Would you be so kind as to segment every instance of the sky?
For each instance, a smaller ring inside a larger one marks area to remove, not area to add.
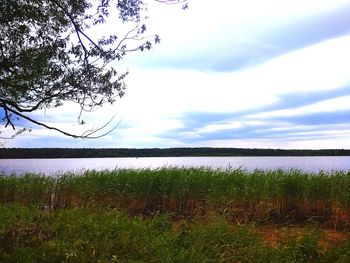
[[[100,139],[75,139],[32,125],[32,131],[6,142],[6,147],[78,147],[125,148],[217,147],[304,149],[350,149],[350,2],[346,0],[310,0],[306,1],[288,0],[215,0],[188,0],[189,9],[183,11],[180,6],[170,6],[152,2],[148,6],[148,28],[150,32],[160,34],[161,42],[150,51],[131,53],[115,65],[120,72],[128,71],[126,95],[112,106],[106,106],[95,112],[83,116],[86,125],[78,125],[77,120],[79,109],[76,105],[66,104],[62,108],[37,112],[33,116],[46,123],[76,133],[102,125],[114,116],[111,126],[118,125],[114,131]],[[117,26],[111,22],[109,29],[116,30]]]

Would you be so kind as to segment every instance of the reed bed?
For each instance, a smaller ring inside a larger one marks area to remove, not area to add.
[[[152,216],[162,214],[167,214],[176,219],[201,217],[211,215],[225,216],[230,221],[239,223],[256,222],[290,223],[317,222],[336,229],[350,228],[350,172],[341,171],[313,173],[308,173],[297,170],[257,170],[249,172],[242,169],[232,170],[219,170],[200,168],[163,168],[155,170],[145,169],[135,170],[87,171],[80,175],[70,174],[62,174],[51,177],[42,175],[28,174],[21,176],[0,176],[0,204],[4,205],[8,204],[29,205],[45,210],[57,210],[63,208],[91,208],[109,211],[123,211],[130,215]]]

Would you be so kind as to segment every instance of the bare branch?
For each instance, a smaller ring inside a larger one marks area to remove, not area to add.
[[[101,135],[97,136],[90,136],[92,135],[106,127],[110,124],[114,117],[107,123],[101,127],[94,130],[89,131],[86,135],[85,132],[81,135],[73,134],[62,130],[52,126],[47,125],[41,122],[37,121],[32,118],[25,115],[15,110],[10,108],[5,105],[2,105],[3,109],[4,107],[5,112],[8,111],[13,113],[14,114],[35,124],[43,127],[50,130],[54,130],[69,137],[85,139],[95,139],[100,138],[108,134],[114,130],[115,129],[116,129],[120,122],[112,129],[105,133]]]
[[[15,129],[14,124],[13,124],[9,115],[8,110],[5,106],[4,108],[5,114],[5,118],[7,122],[6,121],[5,128],[9,125],[11,126],[14,131]]]
[[[175,4],[184,3],[188,1],[186,0],[154,0],[154,1],[164,4],[172,5]]]
[[[0,139],[5,140],[11,140],[18,136],[19,135],[27,131],[31,132],[31,129],[26,128],[22,128],[18,130],[13,134],[10,137],[6,137],[0,136]],[[0,143],[0,146],[4,147],[4,143]]]
[[[107,123],[98,128],[90,130],[91,131],[86,131],[81,135],[86,136],[88,137],[86,138],[91,138],[91,134],[92,135],[100,131],[105,128],[112,122],[115,117],[115,114]],[[92,138],[99,138],[103,137],[107,135],[113,131],[118,127],[121,122],[122,119],[120,119],[116,125],[111,129],[107,131],[107,132]]]

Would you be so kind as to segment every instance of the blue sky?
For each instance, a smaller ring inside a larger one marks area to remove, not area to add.
[[[87,125],[77,125],[78,108],[74,105],[67,104],[62,108],[35,113],[35,116],[46,123],[77,133],[102,124],[115,115],[113,123],[119,125],[111,134],[96,140],[81,140],[68,138],[54,132],[32,126],[33,131],[6,143],[8,147],[193,147],[201,146],[222,147],[271,148],[295,149],[350,148],[350,2],[346,0],[310,0],[306,1],[284,0],[247,0],[243,1],[227,0],[189,0],[189,10],[185,11],[176,6],[166,6],[155,3],[149,3],[149,30],[160,35],[162,41],[149,52],[129,54],[122,62],[115,65],[122,72],[128,69],[130,73],[127,79],[128,88],[125,97],[112,106],[108,106],[83,117]],[[109,30],[115,30],[112,20]]]

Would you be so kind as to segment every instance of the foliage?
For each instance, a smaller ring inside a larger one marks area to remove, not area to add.
[[[81,124],[85,122],[80,118],[83,111],[91,111],[107,103],[112,104],[120,97],[124,95],[126,86],[124,82],[127,72],[120,73],[109,63],[123,59],[127,52],[150,49],[153,43],[158,43],[161,39],[156,35],[153,40],[145,38],[146,26],[144,19],[145,3],[141,0],[33,0],[28,1],[18,0],[0,0],[0,109],[4,126],[14,128],[20,118],[73,137],[93,137],[94,133],[101,130],[104,126],[80,135],[72,134],[46,124],[35,119],[30,113],[39,110],[61,106],[67,101],[79,104],[81,109],[78,119]],[[101,36],[94,36],[89,34],[89,30],[107,23],[109,15],[114,13],[118,14],[121,21],[125,23],[129,22],[133,23],[133,28],[123,35],[112,34]],[[157,0],[158,2],[177,3],[177,0]]]

